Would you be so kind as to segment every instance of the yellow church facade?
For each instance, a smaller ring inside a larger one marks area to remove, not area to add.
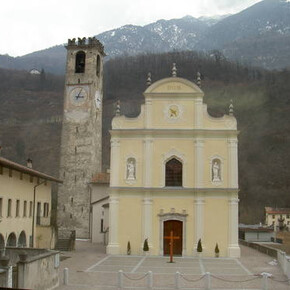
[[[240,257],[240,251],[238,243],[238,179],[237,122],[232,114],[217,118],[210,116],[207,111],[207,107],[203,102],[204,92],[195,84],[185,79],[177,77],[174,71],[172,77],[163,79],[151,84],[144,93],[145,102],[142,106],[140,115],[134,119],[116,115],[112,121],[111,142],[110,189],[109,208],[109,242],[107,248],[109,254],[127,254],[127,246],[130,241],[131,254],[142,255],[144,240],[148,239],[150,255],[169,255],[169,242],[167,238],[172,230],[174,237],[174,255],[193,256],[197,254],[197,244],[200,239],[204,256],[214,256],[217,243],[222,257]]]

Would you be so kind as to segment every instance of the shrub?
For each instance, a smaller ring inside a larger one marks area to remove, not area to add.
[[[130,241],[128,241],[127,246],[127,255],[130,255],[131,253],[131,248]]]
[[[144,240],[143,251],[149,251],[148,239],[146,239]]]
[[[219,254],[220,250],[219,252],[219,248],[217,242],[215,248],[215,253],[218,254]]]
[[[197,252],[202,252],[202,246],[201,239],[199,239],[197,246]]]

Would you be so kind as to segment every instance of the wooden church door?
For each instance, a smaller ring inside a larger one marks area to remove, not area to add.
[[[164,222],[163,240],[163,243],[164,255],[169,255],[170,253],[170,241],[169,239],[165,239],[164,237],[169,237],[171,233],[171,231],[173,231],[173,235],[174,237],[178,237],[178,239],[174,239],[173,246],[173,255],[182,255],[182,243],[183,245],[182,238],[183,231],[182,233],[183,222],[181,221],[173,220],[169,220]]]

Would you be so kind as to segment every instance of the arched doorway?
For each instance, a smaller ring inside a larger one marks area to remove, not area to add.
[[[9,237],[8,235],[7,243],[7,247],[16,247],[16,240],[17,242],[16,235],[14,233],[10,233]]]
[[[27,243],[26,245],[26,236],[25,231],[22,231],[19,237],[18,242],[18,247],[26,247]]]
[[[182,255],[183,241],[183,222],[178,220],[166,220],[168,221],[164,221],[163,242],[164,255],[169,255],[170,253],[170,240],[169,238],[171,234],[171,230],[173,233],[173,237],[175,238],[173,242],[173,255]]]
[[[2,234],[0,234],[0,250],[4,248],[5,247],[5,243],[4,238]]]

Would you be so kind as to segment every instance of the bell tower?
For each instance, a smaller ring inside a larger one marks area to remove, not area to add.
[[[90,238],[90,191],[89,184],[94,174],[101,171],[102,159],[102,112],[103,90],[103,59],[105,55],[103,46],[95,37],[90,38],[78,38],[78,41],[69,39],[66,47],[67,51],[66,73],[64,99],[64,107],[61,142],[60,173],[60,178],[64,183],[58,187],[58,221],[59,237],[67,236],[72,230],[76,230],[76,237],[83,238]]]

